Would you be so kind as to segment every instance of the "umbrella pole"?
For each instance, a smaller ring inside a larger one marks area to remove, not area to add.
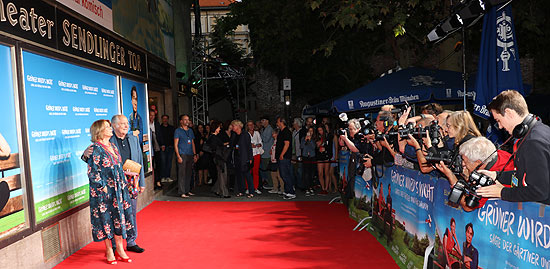
[[[463,83],[463,103],[464,111],[466,111],[467,107],[466,108],[467,88],[467,82],[466,63],[466,47],[465,32],[465,28],[467,27],[462,27],[462,67],[463,71],[462,75]]]

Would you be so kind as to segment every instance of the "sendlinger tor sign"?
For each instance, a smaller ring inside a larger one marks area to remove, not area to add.
[[[106,31],[102,31],[42,1],[30,0],[4,1],[0,0],[0,31],[13,35],[77,56],[146,78],[145,55],[134,47],[115,37]]]

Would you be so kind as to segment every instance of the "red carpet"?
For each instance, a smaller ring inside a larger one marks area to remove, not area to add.
[[[126,264],[119,261],[117,265],[107,265],[104,261],[104,243],[91,243],[59,264],[56,268],[120,268],[124,267],[165,269],[170,268],[397,268],[396,264],[382,246],[367,232],[352,232],[356,223],[349,218],[343,205],[329,205],[325,202],[160,202],[156,201],[138,213],[138,244],[147,250],[140,254],[128,252],[134,263]]]

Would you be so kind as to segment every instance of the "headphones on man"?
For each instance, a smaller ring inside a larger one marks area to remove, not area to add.
[[[512,133],[513,137],[519,139],[524,137],[534,125],[536,122],[540,120],[538,117],[532,114],[528,114],[526,118],[519,124],[515,126]]]

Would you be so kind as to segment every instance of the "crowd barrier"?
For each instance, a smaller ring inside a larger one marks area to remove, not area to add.
[[[348,169],[350,152],[341,152],[339,160],[339,170],[341,182],[352,184],[353,195],[343,198],[348,206],[350,217],[360,222],[355,229],[368,231],[376,237],[401,268],[468,268],[465,263],[471,259],[470,268],[476,268],[472,265],[477,261],[477,268],[550,268],[550,210],[548,206],[532,202],[515,203],[494,199],[488,200],[483,207],[470,212],[466,212],[449,204],[447,198],[451,189],[447,180],[399,166],[393,166],[378,169],[378,176],[368,172],[349,180]],[[467,227],[472,227],[473,233],[471,243],[467,244]]]

